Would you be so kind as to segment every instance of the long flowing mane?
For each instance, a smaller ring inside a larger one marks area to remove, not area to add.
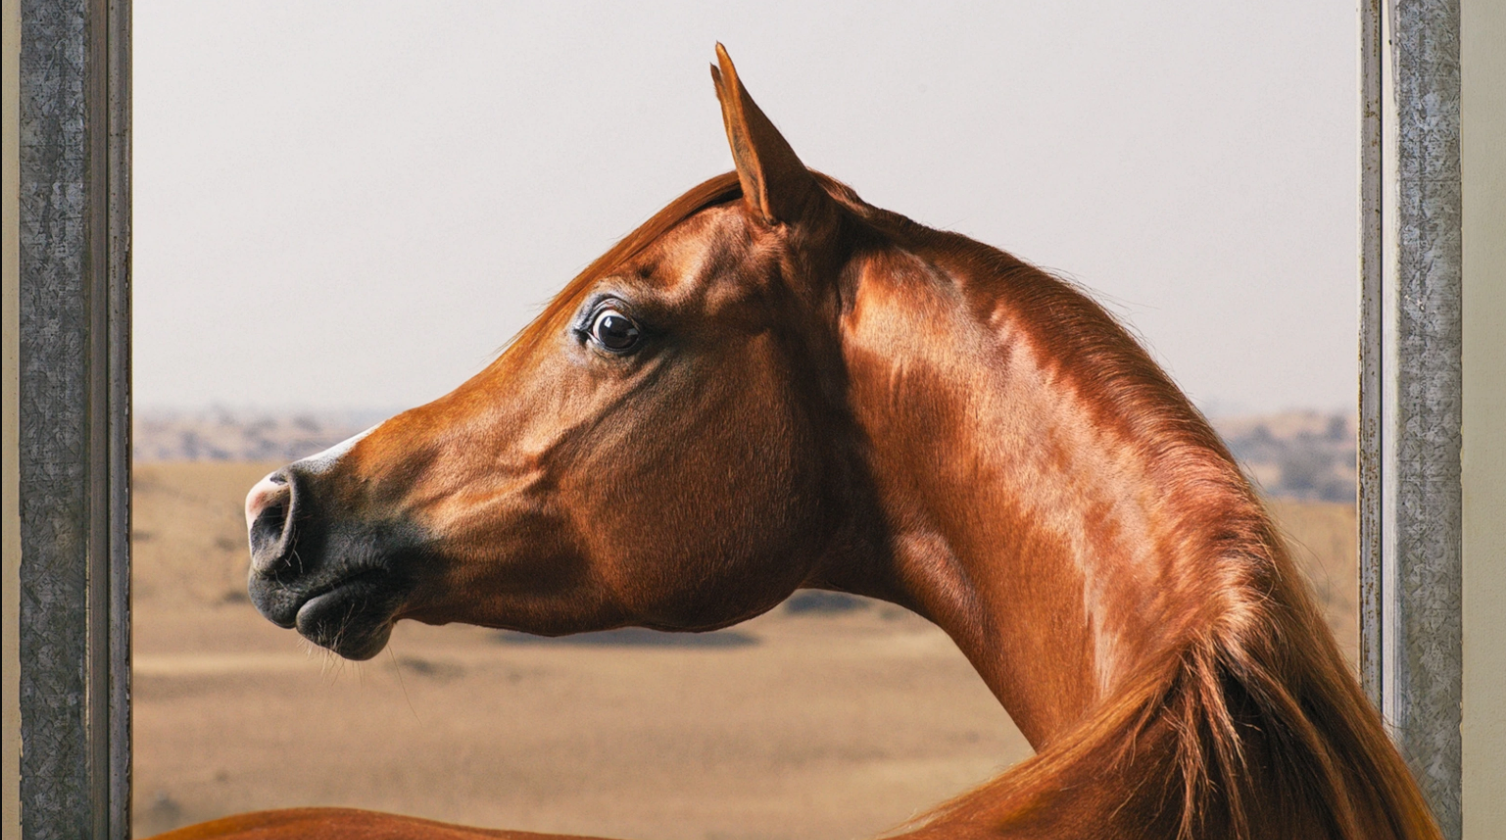
[[[1095,423],[1140,443],[1145,460],[1180,504],[1179,534],[1190,562],[1175,575],[1185,591],[1174,643],[1139,669],[1077,726],[1038,755],[914,821],[916,836],[954,836],[962,826],[999,831],[1006,836],[1157,837],[1439,837],[1426,803],[1352,676],[1264,506],[1212,427],[1110,313],[1074,286],[991,247],[860,204],[850,190],[837,188],[832,195],[862,213],[884,236],[925,258],[943,254],[972,268],[967,281],[979,301],[1006,301],[1056,366],[1063,386],[1077,389],[1091,408]],[[1144,786],[1126,791],[1115,783],[1131,778],[1146,780]],[[1063,806],[1095,799],[1097,809]]]

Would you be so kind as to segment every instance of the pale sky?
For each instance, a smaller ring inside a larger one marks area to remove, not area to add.
[[[1076,279],[1128,321],[1194,400],[1213,413],[1352,407],[1356,388],[1356,14],[1351,0],[1232,4],[1199,2],[755,3],[221,2],[147,0],[134,5],[135,391],[139,407],[399,409],[440,396],[475,372],[577,271],[674,196],[732,165],[708,71],[715,41],[725,42],[747,87],[808,164],[850,184],[869,202],[978,239]]]

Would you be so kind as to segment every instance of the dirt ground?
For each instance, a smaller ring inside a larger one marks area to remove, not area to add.
[[[138,464],[134,496],[135,604],[135,826],[137,837],[239,811],[313,804],[372,808],[478,825],[635,838],[850,838],[876,835],[1030,755],[1030,748],[945,634],[899,608],[865,602],[849,611],[776,611],[732,630],[701,637],[630,633],[578,642],[547,642],[475,628],[400,625],[381,657],[359,665],[337,660],[260,618],[245,600],[244,491],[274,464],[198,463]],[[1354,646],[1354,512],[1347,504],[1275,502],[1272,509],[1290,534],[1352,661]]]

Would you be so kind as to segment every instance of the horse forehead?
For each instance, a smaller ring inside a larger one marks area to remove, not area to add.
[[[724,205],[704,209],[672,228],[643,251],[636,260],[635,272],[652,283],[669,298],[700,296],[722,281],[754,280],[756,276],[746,258],[754,249],[753,234],[745,213],[736,207]]]

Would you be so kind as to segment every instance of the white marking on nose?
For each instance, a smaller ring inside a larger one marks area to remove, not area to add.
[[[321,452],[296,462],[300,467],[309,472],[321,472],[331,467],[363,438],[370,434],[383,424],[379,423],[368,429],[332,446]]]

